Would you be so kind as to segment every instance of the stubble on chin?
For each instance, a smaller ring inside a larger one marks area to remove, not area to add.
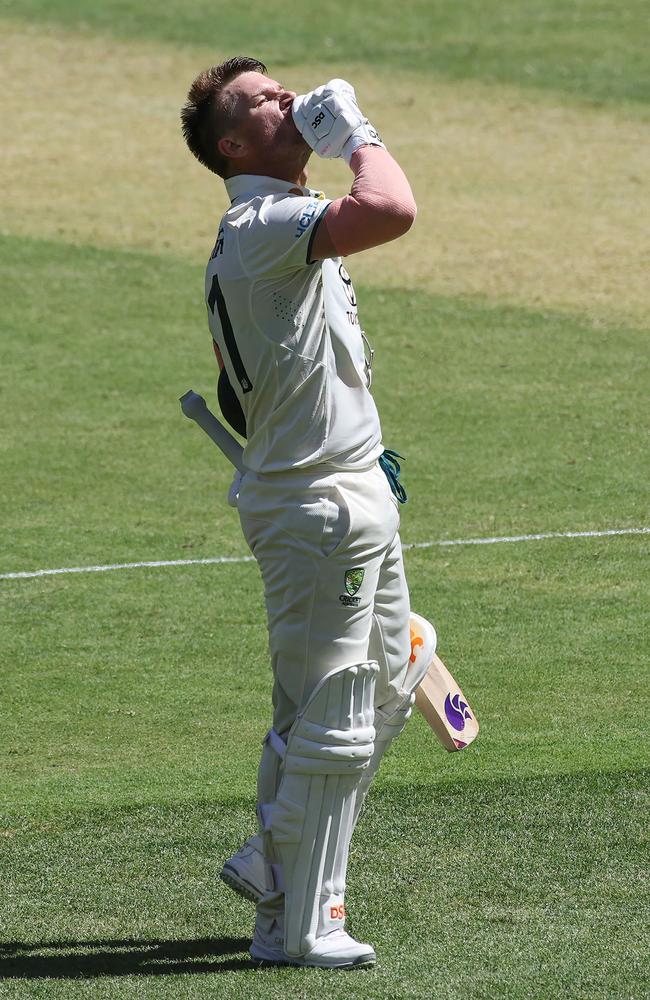
[[[281,133],[277,137],[284,149],[288,151],[302,164],[306,164],[312,152],[311,148],[306,142],[295,126],[292,119],[290,122],[285,120],[279,131]]]

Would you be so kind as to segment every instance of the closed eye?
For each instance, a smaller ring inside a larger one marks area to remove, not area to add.
[[[279,99],[282,92],[281,90],[277,90],[277,91],[259,94],[255,98],[255,107],[258,107],[266,101],[274,99]]]

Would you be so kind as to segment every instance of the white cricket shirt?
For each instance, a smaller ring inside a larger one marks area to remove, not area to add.
[[[260,474],[315,467],[334,470],[369,469],[382,452],[381,431],[376,405],[367,387],[363,346],[353,286],[340,258],[309,263],[309,251],[318,224],[330,203],[323,195],[278,179],[255,175],[239,175],[224,181],[232,203],[221,221],[216,243],[206,270],[206,298],[211,333],[222,354],[227,373],[245,414],[248,438],[244,453],[245,467]]]

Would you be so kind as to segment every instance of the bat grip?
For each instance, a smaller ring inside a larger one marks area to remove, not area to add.
[[[243,462],[243,449],[239,443],[217,419],[207,406],[204,398],[191,389],[180,398],[180,402],[183,413],[198,424],[220,449],[232,464],[242,473],[246,471]]]

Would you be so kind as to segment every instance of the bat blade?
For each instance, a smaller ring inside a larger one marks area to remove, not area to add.
[[[220,422],[208,408],[204,398],[192,390],[188,390],[180,399],[181,408],[186,417],[195,421],[221,450],[231,463],[241,472],[245,471],[243,460],[243,449],[239,443]]]
[[[459,686],[440,658],[434,654],[428,670],[422,681],[416,690],[416,705],[444,747],[449,752],[455,752],[468,746],[478,735],[479,725],[475,715]]]
[[[475,715],[459,686],[436,652],[437,640],[435,629],[429,621],[412,611],[410,618],[410,632],[411,646],[410,669],[416,696],[416,706],[446,750],[452,752],[462,749],[476,738],[479,728]]]

